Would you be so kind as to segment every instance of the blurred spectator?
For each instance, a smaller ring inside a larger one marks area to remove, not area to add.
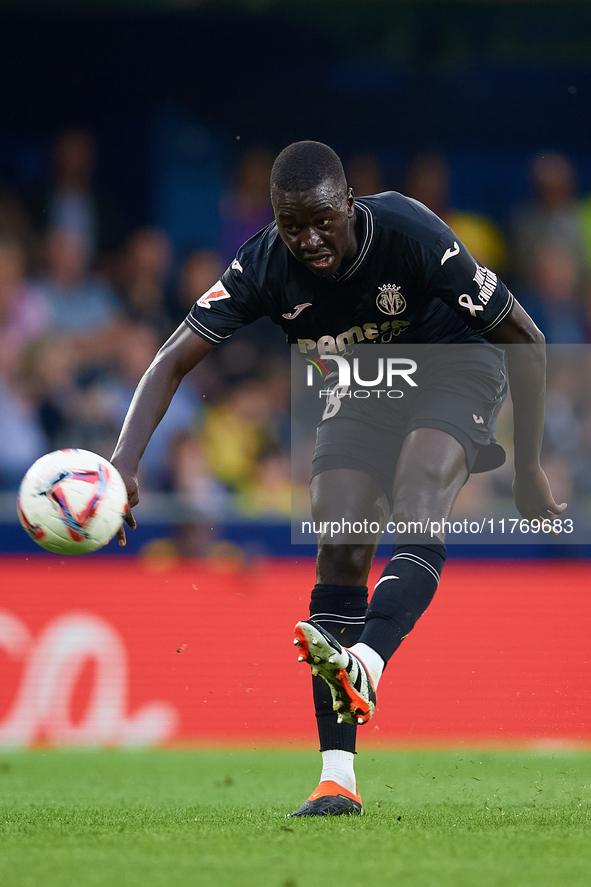
[[[422,203],[442,218],[448,212],[449,180],[449,170],[445,160],[441,155],[425,153],[418,155],[412,163],[407,173],[405,189],[406,194]]]
[[[589,361],[586,348],[570,348],[566,349],[549,349],[547,395],[542,464],[550,480],[555,486],[562,501],[567,501],[572,518],[576,515],[577,498],[583,493],[588,495],[591,490],[590,451],[585,438],[585,426],[589,421],[588,379]]]
[[[549,243],[543,248],[534,251],[532,269],[533,287],[518,292],[519,300],[546,337],[548,344],[579,344],[585,342],[586,320],[581,291],[577,277],[577,267],[571,251],[561,246]]]
[[[182,319],[186,316],[196,301],[212,286],[217,282],[225,269],[225,265],[219,253],[213,250],[202,249],[194,251],[187,257],[182,266],[179,275],[178,298],[179,307]]]
[[[248,150],[242,157],[239,166],[237,182],[223,198],[221,207],[222,221],[221,251],[224,261],[228,264],[233,260],[239,247],[262,228],[274,220],[270,202],[269,185],[271,168],[275,158],[273,153],[259,149]]]
[[[114,447],[121,426],[139,380],[151,363],[158,348],[159,338],[149,325],[133,325],[121,320],[111,330],[112,349],[110,362],[91,374],[85,373],[85,358],[70,337],[48,338],[39,342],[29,355],[27,371],[31,389],[34,393],[40,422],[53,448],[68,446],[82,447],[109,457]],[[180,386],[167,413],[153,435],[142,461],[141,479],[142,489],[161,491],[172,488],[167,455],[171,441],[180,433],[193,433],[197,425],[200,408],[191,378],[187,377]]]
[[[31,208],[35,227],[41,231],[51,228],[79,235],[88,255],[92,259],[98,253],[108,253],[120,248],[124,234],[124,225],[122,212],[112,197],[96,190],[93,183],[96,164],[96,144],[92,135],[85,130],[72,128],[62,132],[57,138],[54,149],[54,181],[46,190],[31,199]]]
[[[291,368],[289,355],[284,352],[279,360],[275,355],[263,363],[259,374],[259,378],[264,379],[267,395],[273,407],[274,437],[276,446],[281,452],[289,454],[291,447]]]
[[[291,513],[292,494],[291,473],[291,465],[289,455],[274,453],[261,460],[256,466],[255,471],[250,482],[246,484],[238,498],[237,507],[242,513],[252,515],[280,515],[288,518]]]
[[[133,323],[150,325],[158,335],[161,344],[172,332],[173,322],[167,309],[167,281],[173,259],[172,245],[169,237],[163,230],[155,228],[142,228],[134,232],[128,240],[119,261],[116,287],[122,300],[125,316]]]
[[[35,405],[22,386],[12,383],[4,372],[0,369],[0,413],[2,424],[2,432],[0,436],[0,489],[17,490],[24,474],[35,460],[48,451],[48,442],[43,432],[40,421],[36,413]]]
[[[580,349],[572,349],[567,363],[563,364],[552,355],[547,386],[547,403],[544,434],[544,455],[572,460],[576,458],[581,436],[581,430],[577,406],[579,381],[578,377],[581,367],[577,366],[580,359]]]
[[[384,189],[382,170],[380,165],[376,158],[372,155],[355,155],[347,165],[346,170],[347,182],[353,188],[355,196],[360,197],[364,195],[370,195],[381,193]]]
[[[16,241],[22,245],[24,249],[30,247],[31,228],[29,215],[22,201],[8,188],[0,187],[0,239],[5,240]]]
[[[118,337],[119,353],[114,375],[98,381],[99,387],[109,396],[110,418],[115,434],[120,428],[138,383],[153,359],[158,348],[159,338],[154,329],[148,325],[121,324]],[[171,443],[178,434],[193,433],[197,427],[200,414],[199,394],[191,376],[187,376],[180,385],[166,414],[158,426],[152,437],[142,460],[142,487],[153,490],[170,489],[171,481],[167,456]]]
[[[450,171],[447,163],[442,156],[435,154],[421,154],[413,162],[408,173],[405,191],[407,195],[421,202],[434,212],[448,224],[474,257],[481,263],[497,271],[503,271],[506,265],[506,248],[502,234],[492,220],[483,215],[454,209],[448,205],[450,188]]]
[[[221,483],[214,478],[208,466],[205,450],[202,444],[195,435],[186,432],[180,434],[171,441],[169,452],[174,491],[180,496],[183,502],[196,512],[196,516],[209,521],[222,519],[229,503],[228,492]]]
[[[21,356],[26,345],[31,341],[40,337],[48,325],[50,313],[49,305],[41,289],[30,284],[25,277],[25,251],[17,240],[0,239],[0,370],[4,370],[10,378],[16,376]]]
[[[27,351],[23,366],[23,376],[34,398],[38,417],[51,450],[78,444],[73,437],[71,424],[78,412],[78,391],[76,375],[77,369],[77,350],[70,337],[47,336],[37,342]]]
[[[578,382],[579,392],[578,400],[575,404],[576,415],[580,423],[579,433],[577,440],[580,444],[579,458],[582,465],[576,473],[575,478],[575,489],[578,494],[591,495],[591,356],[590,349],[579,349],[574,362],[572,353],[568,355],[568,361],[572,374],[576,376]]]
[[[25,295],[25,310],[21,316],[16,311],[16,324],[11,322],[10,317],[14,303],[9,301],[8,324],[0,329],[0,418],[1,422],[0,445],[0,489],[16,490],[24,474],[35,460],[49,450],[49,441],[45,434],[38,410],[35,393],[24,371],[26,350],[22,347],[35,329],[27,310],[32,306]],[[6,273],[6,254],[0,250],[0,274]],[[3,299],[2,292],[4,286],[0,283],[0,313]],[[10,330],[14,332],[16,342],[12,340]],[[9,298],[12,286],[7,287]],[[5,277],[2,284],[8,283]],[[14,265],[9,271],[14,271]]]
[[[54,228],[47,233],[45,247],[46,273],[39,282],[49,303],[50,311],[49,323],[52,329],[61,333],[95,335],[97,331],[110,327],[121,307],[112,289],[102,278],[89,272],[89,252],[84,238],[77,231],[67,231]]]
[[[580,229],[576,199],[576,180],[575,171],[570,161],[563,155],[556,153],[544,153],[533,158],[530,171],[533,189],[532,199],[514,213],[512,225],[512,270],[516,286],[531,286],[536,276],[536,265],[539,252],[551,247],[570,253],[574,266],[577,287],[584,286],[587,280],[589,267]]]
[[[92,192],[92,180],[96,163],[96,148],[93,137],[88,133],[80,130],[71,130],[60,135],[55,146],[54,163],[55,181],[48,200],[48,226],[66,232],[76,232],[80,237],[89,255],[93,255],[96,249],[98,240],[98,219]]]
[[[242,383],[229,390],[225,399],[218,404],[207,409],[203,427],[203,442],[209,466],[217,479],[226,486],[235,490],[245,489],[252,482],[255,475],[257,462],[275,448],[277,439],[277,431],[274,421],[273,404],[268,386],[263,381],[251,380]]]
[[[580,201],[577,210],[581,237],[586,257],[587,264],[591,269],[591,193]]]

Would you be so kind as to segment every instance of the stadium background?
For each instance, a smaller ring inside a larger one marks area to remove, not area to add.
[[[127,548],[75,561],[39,554],[15,521],[14,501],[19,479],[35,457],[59,446],[82,446],[109,456],[134,387],[157,348],[246,239],[269,220],[268,173],[273,154],[293,139],[314,138],[329,142],[342,156],[358,194],[393,188],[415,194],[447,218],[479,259],[498,270],[556,345],[590,342],[591,162],[586,129],[591,109],[590,11],[584,3],[270,2],[86,5],[83,15],[75,7],[5,2],[0,37],[2,100],[0,135],[0,743],[7,745],[212,742],[314,744],[313,712],[290,707],[272,665],[279,659],[290,668],[290,630],[305,611],[314,568],[310,549],[289,547],[289,357],[280,332],[263,323],[236,336],[184,384],[144,460],[139,524]],[[383,709],[367,741],[380,744],[449,742],[584,743],[591,739],[588,648],[591,613],[585,548],[532,546],[455,549],[433,607],[397,655],[380,689]],[[588,376],[565,373],[556,388],[545,456],[560,501],[574,491],[589,494]],[[222,630],[226,652],[204,679],[202,661],[215,649]],[[293,660],[292,687],[305,699],[308,680]],[[249,639],[239,663],[231,651]],[[506,496],[509,478],[494,482]]]

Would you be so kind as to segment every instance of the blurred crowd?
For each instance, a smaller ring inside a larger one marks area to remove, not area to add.
[[[15,490],[28,466],[43,453],[65,446],[83,447],[109,457],[136,385],[156,352],[198,299],[220,276],[242,242],[273,219],[269,199],[269,174],[274,155],[262,150],[246,151],[220,197],[221,231],[217,248],[175,250],[166,231],[152,226],[131,230],[116,197],[96,188],[97,148],[91,133],[69,129],[55,140],[52,178],[35,193],[18,193],[6,181],[0,188],[0,490]],[[142,491],[175,492],[206,520],[221,519],[230,507],[247,515],[290,514],[289,353],[281,330],[264,319],[235,335],[186,378],[146,452],[140,480]],[[346,168],[356,195],[376,193],[394,186],[427,205],[451,225],[476,258],[501,275],[552,343],[580,345],[591,341],[591,197],[578,194],[576,169],[567,156],[547,152],[531,159],[529,201],[507,210],[508,223],[503,229],[490,218],[450,205],[450,170],[443,156],[427,154],[415,158],[402,182],[388,182],[375,156],[355,156]],[[553,458],[573,459],[566,444],[591,433],[579,416],[589,388],[561,380],[552,417]]]
[[[75,445],[109,457],[137,383],[161,345],[185,317],[193,304],[219,277],[242,241],[271,220],[267,188],[272,157],[260,151],[243,158],[236,187],[220,196],[225,223],[218,250],[196,248],[178,256],[166,231],[149,226],[130,231],[116,199],[95,189],[96,145],[90,133],[73,129],[59,135],[54,146],[53,179],[36,194],[15,193],[6,183],[0,190],[0,489],[16,490],[26,469],[39,456],[53,449]],[[248,334],[239,334],[184,382],[146,451],[141,470],[141,491],[176,492],[207,520],[221,517],[230,503],[251,515],[269,510],[288,515],[290,506],[289,431],[289,359],[280,329],[261,323]]]

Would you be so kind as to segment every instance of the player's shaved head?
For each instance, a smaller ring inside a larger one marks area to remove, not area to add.
[[[357,250],[355,226],[355,204],[352,190],[347,188],[343,166],[337,154],[325,144],[312,141],[302,141],[290,145],[278,155],[271,172],[271,198],[279,235],[291,253],[317,277],[327,277],[336,273],[344,260],[352,258]]]
[[[328,181],[346,194],[346,180],[343,166],[337,154],[328,145],[314,141],[301,141],[292,144],[283,149],[274,162],[271,173],[271,195],[277,192],[305,192],[315,188]]]

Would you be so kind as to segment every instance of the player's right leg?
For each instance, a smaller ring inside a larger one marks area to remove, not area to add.
[[[292,815],[307,816],[353,814],[362,812],[361,799],[357,791],[353,764],[358,718],[369,719],[375,707],[375,692],[364,665],[346,650],[358,641],[364,626],[368,594],[366,582],[379,534],[334,533],[334,523],[338,521],[354,524],[366,519],[368,523],[383,526],[389,510],[382,488],[374,479],[363,472],[349,469],[322,471],[313,478],[311,486],[312,514],[317,526],[327,524],[318,537],[317,583],[312,592],[309,619],[296,626],[296,640],[302,661],[309,662],[313,675],[313,693],[323,766],[319,785],[304,804]],[[335,662],[328,662],[335,655]]]

